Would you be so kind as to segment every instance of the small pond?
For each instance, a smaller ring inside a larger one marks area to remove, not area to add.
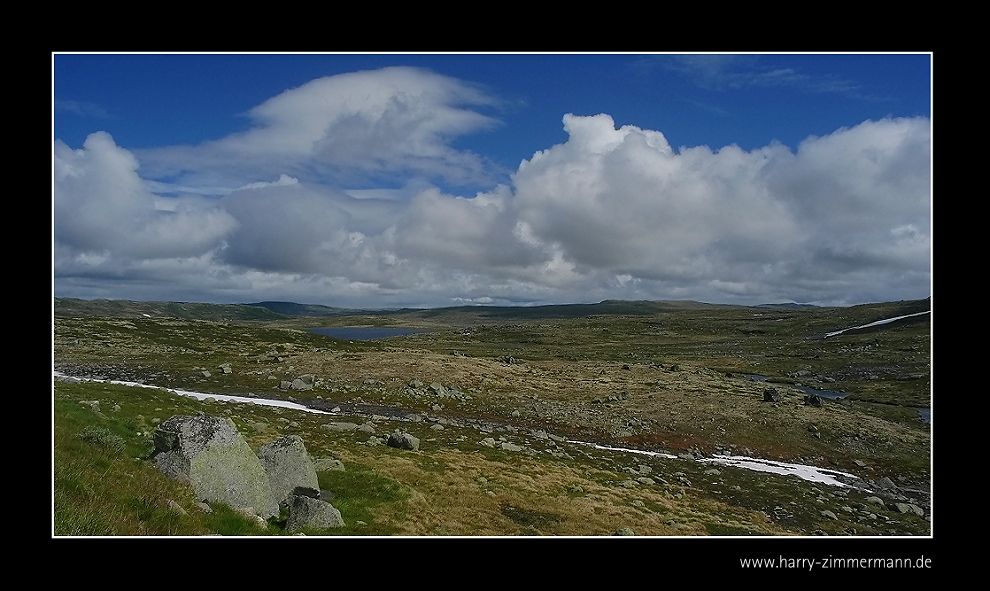
[[[387,327],[338,327],[336,328],[314,328],[308,329],[309,332],[326,336],[338,339],[365,341],[404,335],[426,332],[425,329]]]

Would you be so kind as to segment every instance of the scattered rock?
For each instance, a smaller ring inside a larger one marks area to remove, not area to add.
[[[345,467],[342,461],[336,458],[318,458],[313,460],[314,467],[317,472],[324,471],[345,471]]]
[[[763,393],[763,401],[768,402],[775,403],[780,402],[781,398],[779,392],[774,388],[766,388]]]
[[[97,400],[92,400],[90,401],[80,401],[80,404],[89,408],[96,413],[101,413],[100,406],[100,402]]]
[[[874,496],[870,496],[865,499],[865,502],[870,503],[876,505],[880,507],[885,507],[885,503],[880,497]]]
[[[907,503],[899,502],[894,504],[896,508],[901,514],[914,513],[920,517],[924,517],[924,510],[920,507],[912,503]]]
[[[387,445],[390,447],[415,451],[419,449],[420,440],[411,434],[397,430],[388,436]]]
[[[890,478],[885,476],[880,479],[877,484],[880,488],[888,490],[896,490],[897,488],[894,482]]]
[[[315,384],[315,376],[311,374],[305,374],[298,377],[290,383],[289,387],[290,389],[299,391],[304,390],[312,390]]]
[[[340,512],[329,503],[320,499],[297,495],[292,495],[289,500],[289,516],[286,523],[286,530],[293,532],[306,528],[324,529],[341,527],[345,525]]]

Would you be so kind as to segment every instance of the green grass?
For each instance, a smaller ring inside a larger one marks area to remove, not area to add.
[[[343,471],[333,471],[319,472],[318,476],[321,489],[330,491],[333,495],[331,502],[345,517],[345,526],[326,533],[333,535],[366,535],[371,532],[377,535],[391,535],[397,532],[396,528],[389,524],[400,522],[403,516],[403,503],[410,494],[400,483],[377,474],[373,470],[359,466],[352,466]],[[368,527],[374,523],[373,529]]]

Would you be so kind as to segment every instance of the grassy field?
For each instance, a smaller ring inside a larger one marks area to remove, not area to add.
[[[601,536],[627,529],[640,536],[787,536],[800,535],[913,536],[930,534],[931,432],[917,410],[931,407],[931,314],[826,338],[827,333],[928,309],[929,301],[897,302],[842,308],[739,307],[680,302],[605,302],[601,304],[520,309],[466,308],[372,312],[295,317],[258,307],[225,307],[56,300],[53,335],[55,368],[69,375],[136,381],[159,387],[310,402],[398,407],[417,414],[418,422],[344,413],[336,417],[255,405],[197,401],[161,389],[55,381],[53,391],[55,535],[285,535],[277,518],[265,528],[227,508],[200,511],[190,489],[160,475],[149,460],[153,426],[176,414],[205,413],[231,417],[255,450],[282,435],[302,436],[312,457],[341,459],[346,470],[320,472],[321,486],[332,493],[347,526],[320,535]],[[874,490],[836,487],[697,461],[714,454],[739,454],[817,466],[852,473]],[[332,339],[307,332],[308,328],[332,326],[399,326],[429,329],[423,333],[366,342]],[[368,424],[379,438],[400,427],[421,439],[416,453],[369,443],[370,433],[327,430],[330,420]],[[806,405],[799,385],[842,391],[847,397],[818,407]],[[881,478],[896,484],[896,494],[924,510],[925,517],[898,509],[891,495],[876,505]],[[278,385],[303,374],[317,375],[317,387],[307,391],[283,390]],[[676,457],[657,457],[598,449],[568,440],[667,453]],[[768,386],[780,392],[780,403],[762,402]]]

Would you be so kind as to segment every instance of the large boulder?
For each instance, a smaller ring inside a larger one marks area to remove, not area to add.
[[[316,469],[306,450],[303,440],[298,435],[289,435],[276,440],[262,447],[257,454],[268,477],[274,499],[279,503],[287,502],[292,494],[314,497],[319,497],[319,485]]]
[[[159,469],[167,475],[190,482],[200,500],[224,502],[238,509],[248,509],[265,519],[278,514],[278,503],[273,496],[269,479],[258,457],[239,433],[231,420],[201,414],[195,416],[175,415],[159,425],[154,433],[155,451],[152,457]]]
[[[345,524],[339,511],[329,503],[321,500],[304,496],[292,495],[289,500],[289,514],[286,524],[287,531],[297,531],[304,528],[323,529],[341,527]]]

